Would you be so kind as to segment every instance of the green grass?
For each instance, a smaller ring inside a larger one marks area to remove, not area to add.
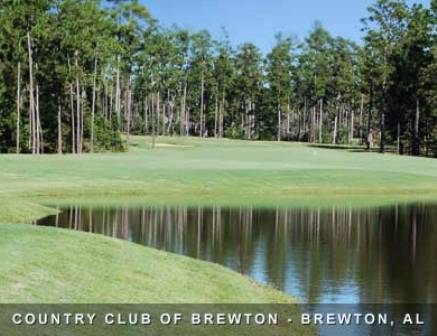
[[[150,151],[148,138],[134,137],[131,142],[130,152],[124,153],[108,153],[78,156],[70,155],[52,155],[30,156],[0,155],[0,199],[23,198],[98,197],[138,197],[153,202],[213,202],[238,204],[242,202],[261,204],[291,203],[298,200],[312,204],[313,200],[340,199],[340,204],[344,199],[359,198],[361,203],[375,199],[411,199],[437,194],[437,160],[424,158],[402,157],[391,154],[385,155],[310,147],[303,144],[289,143],[254,142],[187,138],[159,138],[160,147]]]
[[[395,156],[312,147],[303,144],[236,141],[225,140],[184,138],[160,138],[158,147],[151,151],[149,138],[133,136],[128,153],[104,153],[88,155],[47,155],[35,156],[0,155],[0,223],[20,223],[52,213],[50,205],[75,202],[133,205],[143,203],[169,203],[274,206],[364,206],[421,200],[433,200],[437,194],[437,161],[432,159]],[[0,302],[286,302],[289,298],[267,287],[262,287],[235,273],[218,266],[98,236],[30,226],[0,224]]]
[[[0,303],[26,303],[33,302],[56,303],[147,303],[249,303],[272,302],[293,302],[285,294],[270,288],[255,283],[249,279],[221,266],[172,254],[106,237],[65,230],[3,223],[0,227]]]

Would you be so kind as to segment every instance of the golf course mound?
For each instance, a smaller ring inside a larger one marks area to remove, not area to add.
[[[248,278],[218,265],[172,254],[111,238],[91,234],[59,229],[16,224],[0,224],[0,258],[1,262],[0,284],[0,302],[5,303],[195,303],[289,303],[293,300],[284,293],[256,283]]]

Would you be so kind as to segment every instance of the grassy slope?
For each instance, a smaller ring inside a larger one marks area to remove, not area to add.
[[[71,231],[13,224],[1,224],[0,229],[0,302],[40,302],[53,303],[57,302],[106,303],[130,303],[161,302],[165,303],[230,302],[250,303],[259,302],[290,302],[290,298],[278,291],[256,284],[249,279],[220,266],[100,236]]]
[[[437,161],[430,159],[403,157],[314,148],[298,144],[165,138],[160,140],[167,145],[148,151],[145,138],[133,138],[133,145],[128,153],[110,153],[78,156],[28,156],[0,155],[0,223],[25,222],[54,211],[40,204],[64,197],[108,197],[108,202],[115,202],[108,196],[115,195],[129,204],[132,196],[140,196],[135,201],[223,203],[229,204],[250,203],[266,206],[280,204],[328,204],[336,200],[341,205],[354,199],[359,203],[391,202],[396,199],[432,198],[437,192]],[[259,301],[278,302],[288,299],[272,289],[258,287],[245,278],[217,266],[97,236],[26,226],[0,225],[0,302],[36,302],[40,301],[99,302],[105,301],[128,302],[247,302]]]

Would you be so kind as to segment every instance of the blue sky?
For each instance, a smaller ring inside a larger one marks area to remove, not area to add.
[[[274,43],[274,36],[278,31],[288,35],[293,35],[301,39],[310,31],[314,23],[317,19],[335,36],[339,35],[360,42],[361,30],[360,18],[366,16],[366,8],[374,2],[373,0],[139,0],[147,6],[154,17],[158,19],[161,25],[168,27],[174,24],[194,31],[204,29],[209,30],[215,39],[223,36],[221,27],[225,27],[234,46],[244,42],[253,42],[264,52],[268,51]],[[416,0],[428,6],[430,0]]]

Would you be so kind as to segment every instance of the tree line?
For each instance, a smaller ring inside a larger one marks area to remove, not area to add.
[[[0,7],[0,151],[22,153],[76,153],[123,149],[122,133],[128,137],[132,134],[169,135],[308,142],[322,144],[355,144],[377,149],[382,152],[387,150],[416,155],[437,155],[437,0],[432,0],[429,7],[419,4],[408,5],[405,0],[378,0],[368,8],[368,16],[362,20],[364,39],[360,44],[341,37],[334,37],[318,22],[302,41],[277,33],[273,47],[265,56],[254,43],[247,42],[236,47],[232,46],[225,31],[221,40],[213,39],[208,31],[192,32],[178,27],[162,28],[145,7],[135,0],[3,0]]]

